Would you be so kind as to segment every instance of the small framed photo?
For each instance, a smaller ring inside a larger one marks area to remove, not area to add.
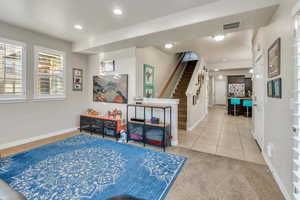
[[[114,72],[115,70],[115,60],[108,60],[101,62],[102,68],[102,70],[100,71],[105,72]]]
[[[273,81],[271,80],[267,82],[267,93],[268,97],[271,97],[272,99],[273,95]]]
[[[82,91],[83,89],[83,70],[81,69],[74,68],[73,71],[73,91]]]
[[[193,95],[193,105],[196,105],[197,103],[197,96],[195,95]]]
[[[273,81],[273,97],[276,98],[282,98],[282,82],[281,78],[279,78],[274,80]]]

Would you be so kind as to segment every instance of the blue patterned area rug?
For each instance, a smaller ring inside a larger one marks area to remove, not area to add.
[[[146,200],[160,200],[164,199],[170,187],[173,183],[187,158],[183,157],[126,144],[122,144],[88,135],[79,135],[74,137],[70,138],[6,158],[0,160],[0,178],[7,182],[11,187],[25,195],[30,200],[104,200],[113,196],[128,194]]]

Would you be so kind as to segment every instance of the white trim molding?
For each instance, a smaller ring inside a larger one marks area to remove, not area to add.
[[[1,150],[17,146],[40,140],[49,138],[55,136],[61,135],[78,130],[79,128],[77,127],[75,128],[73,128],[65,129],[57,131],[43,135],[33,137],[25,139],[19,140],[12,142],[4,144],[0,144],[0,150]]]

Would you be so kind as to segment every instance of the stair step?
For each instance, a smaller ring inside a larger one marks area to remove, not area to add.
[[[181,115],[177,118],[181,120],[179,121],[186,121],[187,119],[187,115]]]

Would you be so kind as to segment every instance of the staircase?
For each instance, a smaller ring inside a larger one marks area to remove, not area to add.
[[[191,79],[195,68],[197,63],[197,61],[189,61],[177,87],[174,94],[173,95],[173,99],[178,99],[180,100],[178,108],[178,128],[181,129],[186,129],[187,119],[187,100],[186,91],[188,87],[190,80]]]

